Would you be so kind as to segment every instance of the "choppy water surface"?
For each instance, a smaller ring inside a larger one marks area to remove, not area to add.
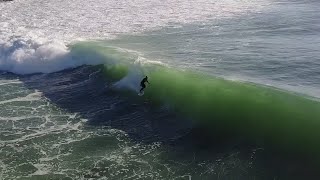
[[[0,179],[293,179],[318,178],[319,150],[320,107],[319,103],[320,91],[319,26],[320,15],[317,8],[320,4],[316,1],[272,1],[265,0],[253,1],[247,0],[207,1],[203,0],[189,1],[147,1],[143,0],[125,1],[48,1],[18,0],[0,3]],[[137,96],[139,82],[144,75],[148,75],[151,83],[143,97]]]

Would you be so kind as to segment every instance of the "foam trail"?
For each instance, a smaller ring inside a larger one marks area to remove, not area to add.
[[[7,100],[1,101],[0,100],[0,104],[4,104],[14,102],[30,101],[36,101],[41,99],[42,93],[38,91],[35,92],[27,95],[28,96],[23,97],[19,97]]]
[[[114,87],[118,89],[128,89],[132,90],[136,92],[139,92],[139,86],[138,86],[141,80],[144,76],[144,73],[138,67],[134,66],[133,68],[129,69],[128,75],[123,78],[119,81],[114,84]]]

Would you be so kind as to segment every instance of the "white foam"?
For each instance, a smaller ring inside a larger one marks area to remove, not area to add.
[[[132,67],[129,71],[127,75],[119,81],[115,83],[113,87],[120,89],[128,89],[132,90],[136,92],[139,92],[140,88],[139,86],[140,82],[144,77],[144,75],[142,71],[138,68],[136,68]]]
[[[75,0],[71,1],[25,0],[15,0],[14,3],[0,3],[0,39],[4,39],[13,35],[18,36],[23,36],[29,39],[37,39],[42,38],[50,40],[54,40],[59,39],[68,42],[84,39],[100,39],[111,38],[119,34],[126,33],[136,33],[151,30],[165,26],[179,27],[183,24],[195,22],[204,22],[215,19],[228,18],[253,12],[259,11],[268,5],[268,1],[262,0],[197,0],[188,1],[182,0],[167,0],[163,1],[155,0],[125,0],[121,1],[115,0]]]
[[[0,86],[12,84],[22,84],[23,82],[18,80],[18,79],[14,80],[0,80]]]
[[[13,38],[8,41],[4,41],[0,42],[0,70],[5,71],[12,72],[18,74],[43,73],[49,73],[58,71],[79,66],[85,64],[90,65],[102,63],[101,59],[80,58],[74,58],[70,52],[67,46],[62,42],[57,40],[44,42],[40,41],[28,40],[21,38]]]
[[[69,121],[68,120],[66,124],[57,124],[57,122],[53,122],[53,125],[46,127],[47,126],[41,124],[36,128],[34,128],[34,132],[33,133],[24,135],[18,138],[13,140],[9,140],[3,141],[2,142],[7,144],[11,143],[15,143],[24,142],[32,139],[41,137],[45,136],[49,134],[59,134],[68,132],[73,131],[81,132],[82,131],[81,129],[83,125],[84,121],[80,121],[76,123],[72,123]],[[51,116],[46,116],[44,117],[45,121],[44,124],[47,124],[45,123],[50,122],[52,117],[65,117],[67,118],[71,116],[65,115],[49,115]],[[21,120],[23,119],[16,118],[12,118],[13,121]]]
[[[40,118],[40,116],[21,116],[17,117],[0,117],[0,121],[22,121],[23,120],[24,121],[28,119],[35,118]]]
[[[243,1],[234,0],[216,1],[196,0],[192,1],[176,0],[168,0],[164,1],[152,0],[126,0],[120,2],[116,0],[85,0],[63,1],[51,1],[41,0],[37,1],[27,0],[17,0],[12,3],[0,3],[0,71],[7,71],[19,74],[42,73],[49,73],[79,66],[85,64],[97,64],[103,62],[92,59],[78,59],[72,58],[66,44],[80,40],[113,38],[119,34],[128,33],[137,33],[167,26],[179,27],[183,24],[195,22],[204,22],[215,19],[227,18],[262,9],[266,4],[264,0],[256,1],[247,0]]]
[[[128,52],[132,54],[136,54],[136,58],[133,63],[128,66],[128,71],[127,75],[113,85],[114,88],[121,89],[129,89],[134,91],[138,93],[139,92],[141,87],[139,86],[142,79],[146,76],[148,76],[149,72],[147,71],[148,70],[141,67],[145,66],[152,65],[169,67],[169,65],[157,60],[150,60],[146,58],[142,57],[145,56],[140,52],[135,51],[126,49],[120,49],[118,48],[119,51]]]
[[[39,164],[32,164],[37,170],[33,173],[28,176],[39,175],[45,175],[51,172],[51,167],[47,164],[43,164],[37,163]]]
[[[32,101],[37,101],[41,99],[42,95],[42,93],[38,91],[34,91],[36,92],[26,95],[28,96],[14,98],[12,99],[1,101],[0,100],[0,104],[4,104],[14,102]]]

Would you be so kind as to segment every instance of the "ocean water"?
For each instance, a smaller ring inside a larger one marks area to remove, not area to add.
[[[311,0],[290,1],[284,0],[196,0],[192,1],[176,0],[127,0],[123,1],[107,0],[50,0],[14,0],[0,3],[0,179],[197,179],[318,179],[320,159],[320,50],[320,14],[318,10],[320,2]],[[140,81],[147,74],[150,82],[141,98],[138,94]]]

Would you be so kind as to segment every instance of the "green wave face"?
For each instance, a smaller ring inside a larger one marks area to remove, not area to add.
[[[168,105],[174,109],[177,113],[207,127],[212,131],[213,135],[226,134],[233,136],[241,136],[251,141],[270,144],[279,149],[290,152],[297,152],[320,159],[320,103],[292,93],[282,91],[249,83],[230,81],[206,75],[202,75],[194,72],[179,70],[157,65],[148,64],[139,66],[138,70],[148,76],[151,84],[147,86],[143,97],[158,105]],[[97,54],[105,59],[106,75],[116,80],[129,76],[130,69],[136,70],[137,66],[132,63],[135,60],[136,56],[129,53],[120,52],[114,49],[90,44],[78,45],[75,49],[84,47],[88,53]],[[139,87],[139,83],[137,83],[137,90]],[[137,82],[142,79],[136,79]],[[132,94],[136,96],[136,92]]]
[[[320,103],[299,96],[273,89],[252,84],[239,82],[229,81],[208,76],[200,75],[190,72],[175,71],[170,69],[162,68],[149,74],[151,84],[145,91],[146,96],[156,102],[167,103],[180,113],[210,127],[219,133],[231,133],[235,135],[241,135],[256,141],[266,141],[285,148],[295,148],[299,151],[308,148],[309,153],[317,152],[320,148],[319,138],[320,136]]]

